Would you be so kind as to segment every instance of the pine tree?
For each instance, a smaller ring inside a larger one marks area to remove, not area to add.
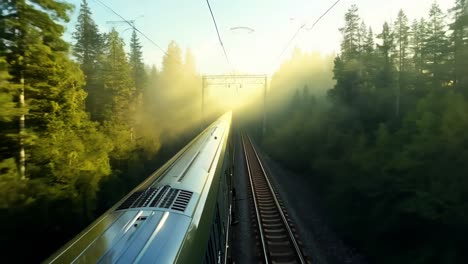
[[[135,146],[134,135],[136,104],[136,89],[132,79],[131,68],[124,50],[124,42],[119,36],[116,30],[114,29],[107,35],[104,63],[103,76],[104,86],[107,92],[108,96],[105,107],[104,114],[105,125],[107,133],[114,143],[115,148],[112,154],[114,158],[121,159],[125,157]]]
[[[345,59],[350,59],[356,57],[359,50],[359,34],[360,36],[359,29],[359,23],[360,19],[358,13],[358,8],[356,5],[352,5],[348,10],[345,16],[345,26],[342,28],[340,28],[340,32],[341,32],[343,36],[343,40],[341,46],[341,52]]]
[[[426,35],[424,39],[422,48],[425,74],[429,76],[433,87],[438,87],[449,84],[450,78],[448,65],[449,43],[447,36],[445,35],[446,29],[445,20],[445,16],[441,10],[437,3],[433,3],[429,12],[429,18],[426,25]]]
[[[2,142],[0,149],[0,208],[11,208],[21,201],[25,188],[25,181],[20,180],[18,176],[19,172],[13,154],[15,149],[10,146],[16,142],[9,135],[16,127],[16,122],[21,115],[25,113],[21,109],[17,107],[17,102],[15,102],[15,97],[18,93],[18,87],[11,83],[9,83],[10,77],[5,59],[0,57],[0,142]]]
[[[132,78],[135,84],[135,89],[136,87],[137,94],[142,94],[147,78],[143,61],[142,47],[138,38],[137,34],[134,29],[132,35],[130,42],[130,49],[129,60],[132,73]]]
[[[158,88],[159,88],[158,80],[159,74],[157,68],[153,65],[148,71],[149,73],[146,79],[143,91],[142,92],[142,100],[138,101],[137,112],[138,110],[137,116],[138,118],[136,124],[136,135],[138,148],[144,151],[148,155],[153,155],[158,151],[161,146],[160,134],[162,125],[161,117],[162,113],[160,107],[159,107],[163,98],[160,97]]]
[[[364,21],[362,21],[360,25],[358,36],[358,41],[359,45],[358,47],[358,51],[361,55],[365,52],[365,48],[366,42],[368,36],[367,27]]]
[[[412,31],[410,42],[411,50],[412,54],[413,66],[417,74],[421,75],[423,70],[423,53],[422,48],[424,39],[426,35],[426,31],[425,27],[426,23],[424,19],[419,20],[421,21],[414,20],[411,27],[411,33]],[[418,84],[414,86],[419,86]]]
[[[7,40],[11,38],[11,34],[12,34],[11,30],[12,29],[8,30],[7,23],[7,19],[10,14],[11,16],[13,6],[12,4],[6,1],[1,1],[0,4],[0,11],[1,9],[0,16],[0,57],[5,57],[7,54]]]
[[[91,220],[99,181],[111,173],[108,155],[112,148],[111,142],[99,131],[96,123],[90,121],[88,115],[85,111],[85,103],[86,93],[82,88],[84,84],[84,76],[77,65],[65,57],[60,57],[56,59],[60,66],[56,70],[56,77],[64,81],[57,83],[57,96],[51,101],[52,107],[49,112],[45,113],[47,117],[47,129],[39,134],[37,142],[33,147],[33,162],[41,165],[34,168],[40,175],[52,178],[54,183],[60,187],[72,199],[78,199],[80,207],[76,208],[81,212],[79,216],[85,222]]]
[[[0,122],[11,122],[18,119],[21,115],[25,113],[24,110],[17,107],[17,102],[15,102],[15,97],[18,93],[20,86],[9,82],[11,77],[8,71],[8,67],[7,63],[4,58],[0,57],[0,103],[2,111],[0,113]]]
[[[350,106],[354,104],[362,87],[362,63],[360,55],[362,40],[364,39],[360,32],[360,19],[358,15],[358,9],[356,5],[352,5],[345,15],[345,26],[339,29],[343,36],[343,40],[341,44],[341,54],[335,58],[334,73],[334,77],[337,81],[335,87],[329,93],[333,98]]]
[[[391,57],[392,52],[394,49],[394,36],[391,31],[390,27],[386,21],[383,26],[382,31],[377,37],[381,40],[381,44],[377,44],[379,52],[384,61],[384,65],[386,69],[389,69],[393,63],[392,56]]]
[[[359,63],[359,75],[362,79],[366,78],[362,75],[366,75],[365,71],[368,69],[364,69],[365,49],[365,45],[367,34],[367,26],[366,26],[364,21],[362,21],[360,25],[360,27],[358,31],[358,50],[357,48],[358,55],[357,55]]]
[[[19,103],[17,111],[1,113],[0,134],[2,153],[0,159],[0,207],[9,213],[9,217],[4,217],[0,231],[14,249],[20,243],[26,247],[42,248],[37,240],[38,236],[64,237],[68,235],[62,231],[90,221],[94,208],[96,194],[100,180],[110,173],[108,153],[112,146],[104,135],[97,131],[97,125],[90,121],[84,107],[86,93],[83,89],[84,77],[78,65],[71,61],[67,43],[61,38],[65,28],[61,25],[67,21],[71,6],[62,2],[50,0],[34,1],[19,0],[6,2],[8,13],[1,12],[3,28],[0,41],[4,47],[3,53],[9,66],[7,77],[4,66],[0,65],[1,85],[0,91],[2,100],[20,102],[23,94],[28,111]],[[29,241],[14,240],[15,236],[24,236],[31,233]],[[4,144],[8,144],[8,150],[14,157],[5,157],[3,150]],[[39,261],[21,261],[31,256],[17,256],[19,262],[34,262]],[[24,223],[21,229],[13,228],[18,222]],[[64,208],[74,208],[63,215]],[[6,132],[11,140],[3,141]],[[26,168],[22,154],[28,158]],[[18,114],[25,114],[25,122],[21,115],[18,121]],[[21,179],[24,174],[26,180]]]
[[[83,0],[81,4],[75,31],[73,34],[73,37],[76,41],[73,47],[73,55],[75,56],[83,71],[87,76],[96,70],[96,64],[100,55],[101,55],[103,46],[102,39],[97,26],[92,18],[92,13],[90,9],[86,0]]]
[[[0,148],[0,160],[5,159],[10,159],[15,160],[13,153],[17,153],[18,149],[18,128],[17,124],[20,117],[26,113],[26,109],[18,107],[18,103],[16,98],[22,86],[10,82],[11,77],[8,71],[8,64],[4,58],[0,57],[0,109],[1,107],[0,116],[0,142],[2,142],[2,146]],[[14,170],[19,173],[16,169]]]
[[[161,74],[164,76],[171,77],[182,74],[181,73],[181,69],[183,65],[182,56],[182,51],[181,49],[176,42],[172,41],[171,41],[168,46],[167,51],[164,57],[163,57]]]
[[[19,123],[18,140],[20,176],[25,178],[25,142],[29,140],[25,128],[25,121],[27,117],[31,128],[45,128],[46,123],[43,118],[43,112],[47,112],[50,105],[47,101],[49,94],[54,92],[54,86],[59,80],[53,78],[54,69],[57,65],[54,59],[54,54],[67,51],[67,45],[60,37],[64,30],[63,26],[53,20],[52,16],[61,21],[68,21],[67,11],[72,8],[69,4],[48,0],[36,4],[32,4],[24,0],[3,2],[2,7],[7,12],[2,11],[2,41],[4,48],[3,52],[10,67],[11,82],[20,85],[18,96],[19,107],[24,109],[25,105],[24,97],[31,103],[29,115],[19,117]]]
[[[161,102],[159,112],[163,116],[169,120],[176,120],[175,113],[177,112],[168,110],[174,107],[182,107],[179,98],[183,93],[181,85],[181,81],[184,76],[183,69],[182,50],[175,41],[171,41],[168,46],[165,56],[163,57],[162,66],[158,79],[158,91],[160,102]]]
[[[86,77],[86,83],[85,90],[88,94],[86,101],[86,108],[89,112],[92,119],[102,121],[102,113],[103,97],[105,92],[103,86],[101,75],[102,75],[102,68],[103,38],[99,32],[97,26],[93,20],[91,11],[86,0],[81,3],[78,19],[73,37],[76,41],[73,47],[73,53]]]
[[[78,177],[84,173],[97,182],[101,177],[109,173],[110,169],[107,158],[108,148],[101,144],[100,140],[92,140],[100,137],[93,123],[89,121],[83,105],[86,94],[83,90],[84,78],[82,73],[78,66],[69,59],[68,47],[61,37],[65,28],[60,24],[68,19],[67,12],[71,9],[70,5],[61,2],[49,0],[40,1],[33,4],[27,1],[8,1],[10,13],[7,19],[3,43],[8,43],[6,53],[7,62],[12,66],[9,71],[11,78],[9,82],[24,91],[29,112],[26,116],[27,123],[26,130],[19,133],[20,141],[29,151],[28,171],[26,175],[31,178],[43,180],[51,192],[56,192],[55,185],[60,185],[57,190],[63,190],[62,186],[77,191],[75,183]],[[93,148],[97,148],[98,155],[89,155]],[[96,192],[96,184],[89,192]],[[24,78],[24,86],[20,81]]]
[[[397,19],[395,22],[393,35],[395,36],[395,51],[394,51],[398,69],[398,87],[396,92],[395,109],[395,115],[398,117],[400,113],[400,98],[402,89],[405,89],[405,72],[407,69],[408,60],[409,40],[409,32],[408,19],[405,13],[400,9]]]
[[[161,100],[160,95],[158,89],[159,77],[159,73],[155,65],[153,65],[149,71],[148,77],[143,94],[143,103],[145,111],[145,112],[149,112],[155,114],[157,113],[157,105],[160,105],[161,102],[158,100]]]
[[[373,31],[371,27],[369,27],[367,31],[367,34],[364,41],[364,45],[363,49],[366,54],[372,54],[374,51],[375,45],[374,40],[374,36]]]
[[[382,28],[382,32],[376,37],[381,40],[381,44],[377,44],[379,60],[382,67],[378,78],[379,82],[378,86],[381,88],[391,87],[393,83],[393,64],[392,53],[394,49],[394,37],[390,28],[387,22],[385,22]]]
[[[453,47],[453,74],[454,84],[456,88],[462,89],[468,96],[468,1],[464,0],[456,0],[455,7],[450,10],[452,14],[453,18],[453,22],[450,26],[452,31],[451,40]]]
[[[377,61],[375,51],[375,46],[373,30],[370,26],[367,31],[363,45],[363,64],[365,69],[364,84],[367,88],[367,90],[372,91],[375,89],[376,83],[375,79],[377,74],[376,74],[378,69],[377,65]]]

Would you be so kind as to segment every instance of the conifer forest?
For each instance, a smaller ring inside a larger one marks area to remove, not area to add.
[[[319,199],[327,222],[346,243],[357,250],[370,263],[468,263],[468,89],[468,0],[453,0],[452,8],[444,11],[435,1],[422,18],[408,16],[404,7],[389,21],[377,28],[368,26],[357,5],[348,3],[341,27],[334,29],[342,35],[339,52],[327,54],[295,48],[270,77],[266,105],[268,116],[265,134],[255,125],[261,123],[261,110],[254,110],[255,98],[240,111],[253,112],[244,116],[245,126],[249,127],[263,151],[282,166],[306,177],[304,182]],[[202,77],[193,52],[173,41],[163,47],[165,51],[161,65],[147,65],[141,36],[135,27],[131,28],[129,41],[123,41],[121,29],[100,30],[89,0],[75,4],[60,0],[0,0],[0,238],[2,263],[36,263],[44,260],[117,202],[206,127],[200,111]],[[222,107],[213,107],[207,113],[209,121],[222,113]],[[73,10],[78,10],[76,25],[69,24]],[[64,40],[66,30],[72,32],[71,41]]]

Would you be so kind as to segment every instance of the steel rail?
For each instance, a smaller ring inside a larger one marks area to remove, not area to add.
[[[261,217],[260,216],[259,208],[255,194],[254,186],[250,165],[247,154],[246,149],[244,137],[242,134],[242,140],[245,158],[247,165],[247,171],[248,171],[251,188],[254,204],[259,232],[263,250],[264,258],[266,264],[270,263],[268,257],[269,256],[267,252],[266,251],[266,241],[263,233]]]
[[[243,140],[244,152],[247,164],[248,171],[254,203],[256,213],[259,226],[260,233],[260,237],[262,244],[266,263],[270,263],[269,254],[267,256],[267,250],[265,246],[268,244],[263,233],[263,228],[261,216],[256,195],[254,183],[252,174],[251,169],[251,165],[252,161],[258,162],[260,168],[266,183],[270,192],[285,229],[286,229],[289,239],[292,243],[292,247],[296,256],[297,256],[299,263],[307,263],[304,257],[304,255],[298,243],[281,206],[275,192],[257,152],[250,139],[247,135],[242,137]],[[247,143],[255,156],[248,156],[246,148],[247,148]],[[249,158],[254,160],[249,160]]]

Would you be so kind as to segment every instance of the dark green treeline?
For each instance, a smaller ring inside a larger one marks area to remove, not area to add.
[[[375,263],[468,263],[468,225],[468,1],[456,0],[453,8],[444,13],[435,2],[426,17],[411,21],[402,9],[392,23],[386,23],[374,32],[359,16],[357,6],[352,6],[345,15],[344,26],[339,29],[343,37],[340,54],[335,58],[333,72],[335,84],[324,97],[313,96],[306,85],[291,87],[283,83],[281,89],[297,89],[296,96],[291,96],[288,103],[279,109],[271,109],[269,131],[263,142],[269,153],[289,167],[300,172],[307,172],[312,189],[320,194],[329,219],[340,235]],[[275,78],[288,70],[285,64],[273,77],[271,95],[281,93],[275,86]]]
[[[0,1],[0,235],[4,262],[37,262],[45,258],[118,200],[153,171],[197,130],[199,106],[196,100],[200,83],[193,56],[188,51],[184,60],[181,50],[175,42],[170,43],[161,70],[146,67],[143,62],[142,45],[136,32],[132,33],[127,55],[125,44],[116,30],[106,33],[99,32],[87,2],[82,1],[72,43],[67,43],[62,39],[72,6],[62,1],[47,0],[39,1],[18,0],[14,1]],[[185,122],[187,113],[192,113],[191,123]]]

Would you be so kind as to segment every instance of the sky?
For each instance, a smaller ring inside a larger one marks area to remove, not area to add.
[[[165,50],[172,39],[184,50],[190,49],[196,58],[198,71],[204,74],[217,74],[235,71],[242,73],[271,74],[278,68],[282,60],[287,59],[295,47],[308,52],[317,51],[327,54],[338,52],[341,39],[341,35],[338,29],[344,25],[344,14],[353,3],[359,7],[359,14],[366,24],[373,28],[374,33],[381,31],[382,25],[385,21],[393,23],[399,10],[403,9],[411,21],[416,18],[426,17],[433,0],[342,0],[311,30],[301,30],[281,57],[280,55],[287,43],[302,24],[306,23],[308,28],[337,0],[209,0],[230,62],[228,65],[221,48],[207,4],[205,0],[100,0],[128,20],[135,20],[136,27]],[[110,24],[106,21],[120,21],[120,18],[94,0],[88,0],[95,21],[101,32],[109,32],[113,25],[127,44],[132,32],[125,23]],[[160,66],[164,53],[149,41],[140,36],[143,47],[144,60],[146,64]],[[71,16],[71,21],[67,25],[65,39],[72,41],[71,34],[74,30],[81,0],[67,0],[76,6]],[[444,11],[452,7],[456,0],[438,0],[437,2]],[[230,30],[234,27],[249,27],[255,31],[249,33],[247,30]]]

